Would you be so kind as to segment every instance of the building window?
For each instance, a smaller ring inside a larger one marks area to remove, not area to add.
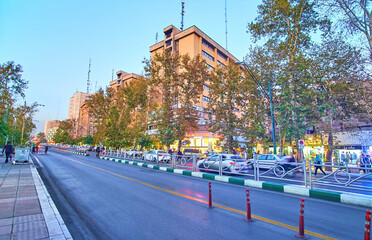
[[[210,102],[210,98],[205,96],[202,97],[203,101]]]
[[[214,57],[204,51],[202,51],[202,55],[206,56],[208,58],[213,61],[214,61]]]
[[[206,90],[210,90],[208,86],[207,85],[203,85],[203,88]]]
[[[213,71],[214,69],[215,68],[210,65],[206,63],[204,64],[206,65],[208,69]]]
[[[202,45],[203,45],[212,50],[214,50],[214,46],[208,42],[204,39],[202,41]]]
[[[227,60],[228,57],[223,53],[219,50],[217,50],[217,54],[222,58],[225,60]]]
[[[226,66],[218,60],[217,59],[217,63],[220,67],[221,66],[225,68]]]

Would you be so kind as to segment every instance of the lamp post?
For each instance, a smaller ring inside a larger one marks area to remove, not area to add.
[[[274,154],[276,154],[277,153],[276,148],[275,128],[275,121],[274,108],[274,104],[272,98],[271,90],[270,81],[268,82],[269,90],[269,95],[251,70],[248,66],[244,61],[241,62],[236,62],[236,64],[241,65],[244,67],[255,82],[257,85],[259,89],[264,95],[266,99],[270,102],[271,117],[272,125],[272,132],[273,142]]]

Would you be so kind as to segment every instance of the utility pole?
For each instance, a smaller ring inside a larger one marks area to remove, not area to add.
[[[227,28],[227,0],[225,0],[225,36],[226,46],[226,50],[228,49],[227,38],[228,33]]]
[[[259,90],[263,93],[265,97],[270,103],[271,114],[272,128],[273,146],[274,150],[274,154],[276,154],[277,153],[276,148],[275,126],[274,104],[272,99],[270,82],[269,80],[269,95],[251,70],[245,62],[244,61],[242,62],[236,62],[236,64],[241,65],[244,67],[255,82],[257,85]]]
[[[22,127],[21,136],[21,145],[22,143],[24,132],[25,122],[26,108],[26,100],[25,103],[23,113]]]
[[[7,110],[4,116],[4,125],[6,126],[7,119],[9,111],[9,105],[7,105]],[[5,144],[5,146],[8,140],[8,136],[6,136]]]

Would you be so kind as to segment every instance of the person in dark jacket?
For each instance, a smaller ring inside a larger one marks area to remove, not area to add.
[[[47,154],[48,148],[49,148],[47,144],[45,147],[45,154]]]
[[[100,152],[101,150],[99,146],[96,148],[96,157],[99,158]]]
[[[8,141],[7,144],[3,149],[2,153],[3,155],[5,150],[6,158],[5,163],[8,163],[8,160],[10,156],[13,151],[13,146],[12,146],[10,141]]]

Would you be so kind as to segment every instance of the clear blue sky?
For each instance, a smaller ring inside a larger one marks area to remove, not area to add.
[[[106,1],[98,0],[82,1],[68,0],[64,1],[44,0],[0,0],[0,62],[14,61],[23,66],[23,78],[29,81],[29,87],[26,92],[27,103],[36,102],[46,105],[35,116],[37,128],[35,132],[43,131],[45,121],[57,119],[62,120],[67,118],[69,98],[73,95],[76,90],[86,91],[86,87],[89,59],[92,58],[91,75],[91,92],[95,91],[96,81],[98,87],[106,87],[111,80],[113,69],[139,74],[143,72],[142,60],[149,57],[149,47],[155,43],[155,34],[159,33],[159,41],[164,39],[163,29],[172,24],[180,29],[181,15],[181,0],[134,1],[124,0],[110,0]],[[224,14],[225,0],[185,0],[184,30],[194,24],[222,46],[225,46],[225,19]],[[246,32],[247,23],[253,21],[257,14],[257,7],[261,0],[227,0],[228,34],[228,51],[240,60],[246,55],[251,44],[251,37]]]

